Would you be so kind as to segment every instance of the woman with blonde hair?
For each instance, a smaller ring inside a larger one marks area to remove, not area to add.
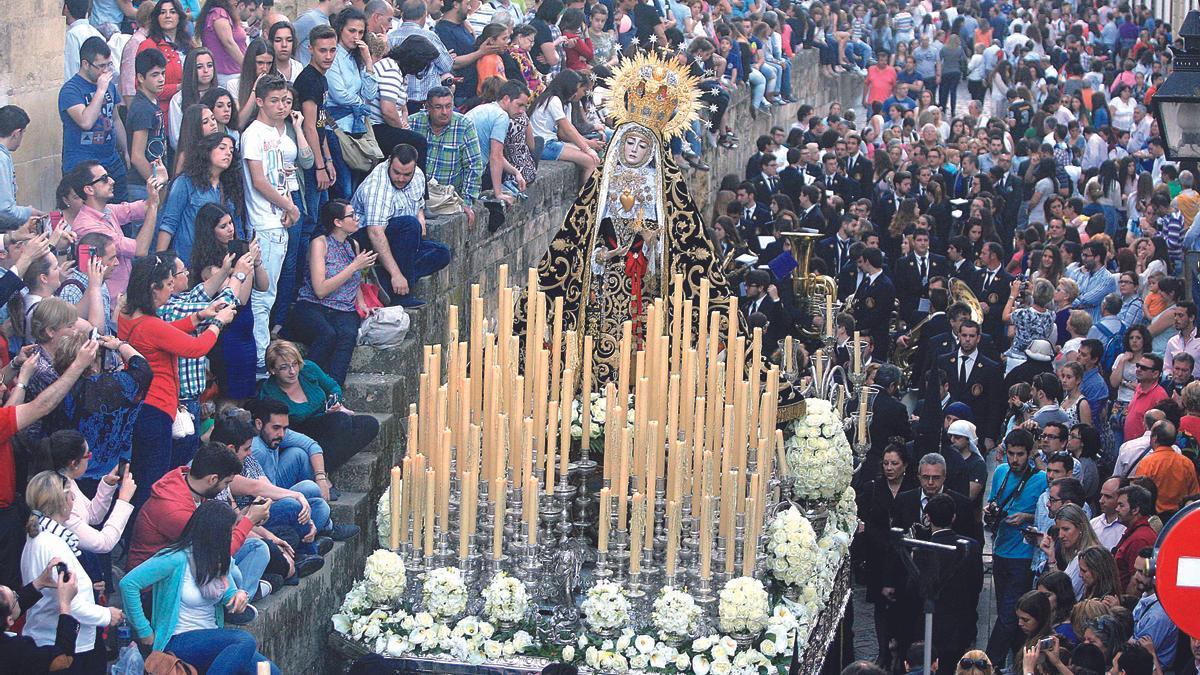
[[[1055,365],[1056,370],[1066,363],[1075,361],[1078,357],[1078,352],[1082,342],[1086,337],[1091,328],[1093,323],[1091,315],[1085,310],[1072,309],[1069,314],[1066,324],[1069,339],[1064,343],[1061,351],[1056,358]]]
[[[1067,574],[1071,579],[1076,599],[1082,598],[1084,590],[1084,583],[1079,570],[1079,552],[1095,546],[1099,546],[1099,542],[1084,511],[1077,504],[1066,504],[1061,507],[1055,516],[1054,525],[1057,531],[1053,535],[1049,532],[1043,535],[1040,547],[1047,555],[1047,570],[1057,569]]]
[[[92,580],[79,560],[80,551],[78,537],[66,525],[71,515],[75,497],[68,478],[55,471],[44,471],[31,478],[25,490],[26,501],[32,512],[26,526],[28,538],[22,552],[20,564],[23,582],[30,583],[41,574],[55,557],[66,565],[68,575],[75,579],[80,590],[70,602],[70,614],[81,624],[75,642],[75,659],[71,672],[88,674],[105,672],[108,657],[104,646],[96,644],[97,628],[119,625],[124,617],[122,610],[97,604],[91,591]],[[33,606],[25,616],[24,636],[32,638],[38,646],[55,645],[59,613],[58,603],[54,601],[54,589],[43,589],[44,600]]]
[[[1084,597],[1089,598],[1104,599],[1110,596],[1119,596],[1121,592],[1118,573],[1114,556],[1109,550],[1098,544],[1082,550],[1078,557],[1080,574],[1085,586]]]
[[[1109,607],[1101,599],[1086,598],[1077,602],[1071,611],[1070,620],[1070,625],[1077,642],[1081,640],[1087,625],[1099,617],[1108,615]]]
[[[993,671],[992,664],[985,651],[973,649],[968,651],[960,658],[956,667],[955,675],[992,675]]]

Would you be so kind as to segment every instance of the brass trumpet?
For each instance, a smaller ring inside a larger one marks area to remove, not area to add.
[[[828,298],[833,298],[836,306],[837,288],[835,280],[831,277],[810,271],[810,262],[813,249],[823,235],[815,232],[782,232],[781,235],[790,243],[793,257],[797,260],[798,266],[792,273],[793,288],[795,299],[802,313],[810,318],[810,322],[801,322],[799,329],[804,338],[819,339],[830,331],[830,326],[821,331],[815,328],[817,316],[824,319]]]

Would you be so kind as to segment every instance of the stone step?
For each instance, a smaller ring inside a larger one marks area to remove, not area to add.
[[[404,377],[400,375],[365,371],[348,373],[343,390],[345,406],[359,412],[367,412],[390,413],[402,415],[406,415],[406,404],[403,398]]]
[[[379,484],[379,480],[389,471],[392,464],[386,461],[384,453],[378,452],[360,451],[334,472],[332,479],[339,490],[367,491]]]
[[[370,492],[359,492],[343,490],[338,500],[329,504],[332,519],[337,523],[350,523],[358,525],[364,533],[373,532],[374,528],[374,509],[376,501],[383,490],[378,490]]]

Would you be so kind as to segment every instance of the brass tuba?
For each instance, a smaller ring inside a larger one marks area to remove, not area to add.
[[[907,344],[902,346],[897,342],[893,343],[888,359],[905,373],[911,372],[912,363],[922,331],[930,317],[928,315],[909,331]],[[966,304],[970,309],[970,316],[972,320],[981,323],[983,319],[983,314],[981,306],[975,295],[967,283],[957,278],[949,278],[949,304],[961,303]]]
[[[837,288],[835,280],[828,276],[810,272],[810,262],[813,249],[823,235],[815,232],[782,232],[781,235],[790,243],[793,257],[797,260],[798,266],[792,273],[793,289],[796,302],[802,315],[809,317],[810,322],[801,322],[799,329],[801,335],[807,338],[822,338],[830,328],[819,330],[815,328],[817,316],[824,320],[828,298],[832,298],[836,306]]]

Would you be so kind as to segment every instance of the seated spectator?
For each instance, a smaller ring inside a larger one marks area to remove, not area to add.
[[[326,470],[334,470],[372,442],[379,433],[379,421],[370,414],[357,414],[342,405],[342,388],[315,363],[304,360],[295,345],[283,340],[276,340],[268,347],[267,361],[271,377],[263,383],[259,397],[285,402],[294,428],[315,440],[324,449]],[[313,477],[319,480],[325,478],[318,472]]]
[[[17,433],[26,429],[56,408],[87,366],[96,357],[98,346],[95,342],[89,341],[80,348],[70,368],[53,384],[28,404],[24,400],[31,372],[27,368],[30,361],[21,354],[0,371],[0,379],[8,386],[16,385],[5,406],[0,408],[0,583],[11,588],[19,587],[21,572],[20,562],[27,509],[18,503],[16,461],[11,441]],[[29,490],[24,490],[25,500],[31,504]]]
[[[86,441],[90,455],[82,474],[74,478],[94,486],[112,475],[120,460],[129,461],[134,426],[152,378],[151,366],[142,355],[129,344],[111,336],[102,336],[97,342],[109,354],[115,354],[114,368],[106,368],[100,355],[87,365],[76,384],[70,389],[60,409],[62,423],[66,429],[78,430]],[[90,338],[89,331],[76,330],[60,340],[53,358],[54,370],[62,376],[67,373],[76,356]]]
[[[475,127],[484,169],[482,186],[484,190],[493,190],[499,199],[511,205],[516,198],[501,189],[506,174],[514,175],[518,191],[524,193],[526,182],[518,169],[505,159],[505,151],[511,119],[526,112],[529,102],[529,92],[523,83],[514,80],[502,83],[494,102],[481,103],[466,114]]]
[[[414,35],[397,44],[375,62],[371,72],[378,85],[378,97],[368,101],[374,134],[381,149],[390,149],[401,143],[410,145],[417,149],[419,156],[418,165],[424,168],[426,149],[425,137],[414,132],[409,128],[407,103],[408,99],[408,77],[416,78],[429,70],[440,55],[436,47],[421,35]]]
[[[102,644],[96,644],[97,628],[119,625],[125,616],[120,608],[102,606],[93,600],[92,580],[80,562],[78,537],[65,526],[71,516],[75,495],[70,486],[70,479],[54,471],[44,471],[31,478],[26,489],[26,500],[32,512],[26,527],[28,539],[21,554],[21,576],[27,584],[40,576],[52,559],[58,559],[67,566],[68,573],[85,592],[76,594],[71,600],[70,611],[81,627],[75,639],[75,660],[71,668],[77,673],[102,673],[107,664],[107,652]],[[22,633],[42,648],[56,643],[60,612],[56,601],[36,603],[26,615]],[[43,600],[53,598],[54,592],[43,588]]]
[[[428,146],[425,171],[429,178],[441,185],[453,186],[464,202],[463,208],[470,226],[474,224],[475,216],[472,205],[478,200],[484,163],[480,155],[477,134],[474,126],[466,116],[455,111],[451,91],[444,87],[435,87],[429,91],[425,109],[410,116],[409,123],[412,131],[423,136]]]
[[[366,242],[360,234],[360,243],[367,243],[378,256],[379,265],[375,269],[385,290],[391,291],[393,304],[415,309],[426,304],[413,294],[416,283],[422,278],[436,273],[448,265],[451,258],[451,251],[444,243],[426,238],[425,208],[425,173],[417,167],[417,152],[413,147],[402,144],[395,147],[386,161],[375,167],[355,192],[352,203],[367,233]]]
[[[60,558],[52,558],[38,577],[15,591],[5,586],[0,586],[0,614],[4,619],[3,626],[4,630],[0,635],[0,659],[9,663],[20,663],[27,673],[38,674],[65,671],[74,663],[76,637],[80,630],[80,622],[71,615],[71,605],[78,591],[77,581],[73,576],[62,577],[57,568]],[[40,646],[28,635],[18,636],[9,631],[23,614],[43,600],[43,589],[53,589],[52,597],[58,610],[58,619],[54,642],[50,645]]]
[[[304,281],[289,324],[291,334],[308,346],[308,357],[340,385],[344,385],[356,342],[359,325],[361,271],[368,269],[375,263],[377,253],[361,250],[357,242],[350,239],[359,229],[358,215],[348,201],[337,199],[325,204],[322,208],[318,235],[312,240],[309,250],[308,276]]]
[[[217,132],[203,137],[190,152],[187,164],[173,181],[158,224],[156,250],[163,251],[171,247],[186,266],[190,260],[194,239],[193,225],[199,210],[204,204],[214,202],[221,204],[232,214],[240,238],[244,238],[242,209],[244,198],[242,173],[234,138]]]
[[[539,95],[529,115],[531,128],[535,137],[543,143],[540,158],[545,161],[570,161],[582,169],[581,182],[585,183],[601,163],[597,151],[605,146],[601,139],[586,139],[572,123],[571,108],[582,96],[586,88],[583,79],[577,71],[565,70],[558,74],[543,93]]]
[[[130,570],[120,583],[124,605],[129,608],[130,622],[136,639],[147,648],[171,653],[187,663],[211,673],[248,673],[251,664],[270,662],[257,651],[255,638],[246,631],[224,628],[223,613],[240,614],[252,609],[248,593],[236,585],[235,567],[229,556],[230,546],[236,546],[246,520],[221,501],[208,500],[188,513],[186,524],[175,538],[154,555]],[[151,620],[147,618],[142,607],[142,592],[150,589]],[[277,675],[280,671],[271,663],[270,673]]]
[[[122,313],[118,320],[118,338],[128,342],[147,359],[154,376],[134,427],[131,447],[132,469],[139,488],[134,501],[136,507],[150,498],[151,486],[173,468],[186,464],[190,459],[191,448],[185,445],[178,449],[188,456],[164,450],[172,447],[172,428],[179,409],[180,382],[177,358],[182,357],[197,358],[205,355],[213,347],[221,330],[233,319],[234,309],[221,302],[168,323],[157,316],[157,311],[171,300],[175,279],[179,276],[175,256],[168,254],[156,254],[135,260]],[[206,327],[198,337],[188,334],[202,325]]]
[[[190,467],[182,466],[170,471],[152,486],[150,497],[137,513],[126,564],[131,571],[183,536],[187,523],[199,506],[217,498],[242,471],[242,464],[233,451],[220,443],[204,443],[197,452]],[[238,519],[231,538],[222,550],[234,557],[233,583],[252,598],[265,589],[258,584],[271,556],[264,540],[249,536],[254,527],[266,521],[269,516],[270,500],[252,503]],[[257,611],[250,606],[226,619],[245,624],[257,616]]]
[[[90,554],[108,554],[121,538],[132,512],[131,502],[135,487],[131,474],[123,467],[115,467],[92,487],[95,495],[89,499],[77,482],[87,471],[91,452],[83,435],[73,430],[60,430],[41,440],[38,450],[39,463],[44,470],[57,472],[65,478],[72,496],[72,504],[66,526],[76,537],[84,566],[98,581],[108,577],[108,570],[100,569],[98,557]]]

